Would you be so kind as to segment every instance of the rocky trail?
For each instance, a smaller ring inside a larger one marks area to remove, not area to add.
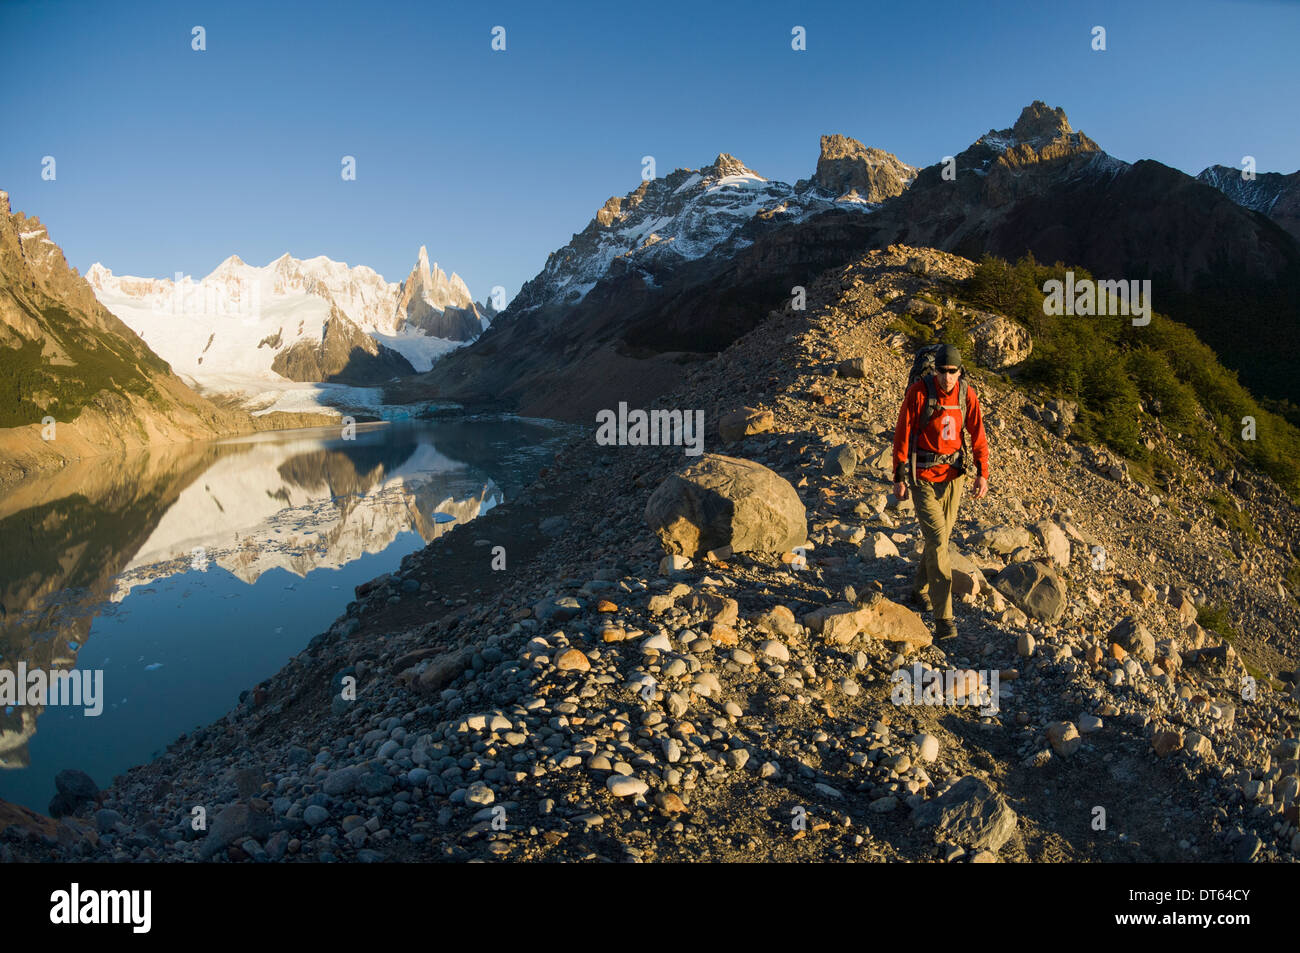
[[[656,408],[704,411],[709,427],[703,458],[675,446],[598,446],[589,433],[570,444],[527,491],[404,560],[401,572],[367,583],[335,624],[221,720],[184,738],[101,793],[74,771],[60,778],[62,820],[12,819],[0,834],[0,859],[379,862],[424,860],[1295,861],[1300,852],[1296,677],[1300,608],[1284,587],[1290,541],[1300,537],[1296,508],[1262,477],[1201,472],[1165,433],[1149,434],[1184,466],[1183,478],[1156,496],[1107,453],[1066,440],[1068,407],[1038,408],[996,375],[976,375],[993,460],[990,496],[964,502],[954,535],[957,639],[931,645],[928,620],[903,605],[921,543],[911,505],[890,495],[888,450],[910,359],[886,327],[910,295],[946,300],[972,263],[941,252],[895,246],[823,275],[808,288],[807,311],[779,310],[713,360],[695,364]],[[648,515],[689,510],[690,484],[711,479],[735,489],[733,529],[791,544],[689,558],[664,552],[689,540],[690,527]],[[1202,496],[1211,485],[1253,515],[1259,543],[1218,527]],[[943,675],[949,697],[926,695],[900,702],[900,672]],[[1198,604],[1225,604],[1238,634],[1231,643],[1196,624]],[[689,465],[697,476],[672,482]]]

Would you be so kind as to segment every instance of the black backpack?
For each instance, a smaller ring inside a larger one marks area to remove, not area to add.
[[[965,426],[969,385],[964,367],[958,379],[958,406],[961,422],[959,429],[961,448],[952,454],[936,454],[917,450],[917,437],[943,409],[953,409],[952,405],[940,405],[935,381],[936,357],[943,348],[944,344],[934,344],[921,348],[916,355],[909,373],[907,390],[918,380],[924,380],[926,400],[920,420],[910,431],[908,453],[909,473],[913,482],[917,479],[917,471],[938,464],[950,464],[961,470],[965,471],[966,431]]]

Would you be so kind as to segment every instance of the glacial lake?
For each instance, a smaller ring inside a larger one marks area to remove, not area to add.
[[[86,771],[101,788],[132,765],[149,761],[178,736],[219,718],[237,704],[241,693],[274,673],[345,610],[357,584],[397,568],[403,557],[519,493],[573,431],[553,421],[493,416],[357,425],[355,439],[343,439],[338,427],[274,432],[220,441],[161,446],[140,453],[95,458],[26,480],[0,497],[0,691],[6,671],[73,672],[81,685],[101,684],[96,716],[86,704],[26,704],[39,696],[0,697],[0,798],[45,813],[55,792],[54,776],[65,767]]]

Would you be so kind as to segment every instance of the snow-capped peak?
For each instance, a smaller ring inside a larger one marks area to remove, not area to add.
[[[398,310],[402,312],[404,305],[417,298],[430,307],[439,310],[450,308],[464,309],[472,306],[472,298],[463,280],[453,272],[449,277],[439,266],[437,262],[430,263],[427,248],[421,245],[417,258],[417,262],[403,285]]]
[[[438,357],[476,338],[486,327],[464,282],[454,273],[449,279],[435,264],[431,270],[423,247],[415,270],[406,283],[389,282],[368,266],[352,266],[321,256],[300,260],[287,253],[263,266],[252,266],[232,254],[199,282],[186,276],[179,280],[117,276],[97,261],[85,275],[97,297],[179,372],[200,386],[224,386],[234,381],[269,381],[279,379],[272,364],[276,356],[299,340],[320,341],[332,315],[341,315],[376,342],[400,353],[419,372],[427,371]],[[414,315],[405,307],[404,295],[408,285],[421,304]]]
[[[700,171],[707,173],[712,173],[720,180],[733,177],[743,179],[751,179],[761,182],[769,181],[749,168],[739,159],[726,153],[720,153],[711,165]]]
[[[510,307],[517,314],[550,305],[572,305],[582,300],[616,262],[640,272],[647,284],[654,284],[653,273],[661,266],[702,257],[725,243],[729,252],[746,247],[752,240],[741,231],[757,219],[782,225],[797,222],[815,213],[838,207],[868,212],[878,207],[880,201],[864,200],[855,178],[843,189],[831,193],[820,183],[803,181],[796,186],[765,178],[728,153],[719,153],[711,164],[700,169],[677,169],[666,176],[642,182],[633,192],[607,200],[587,226],[562,248],[550,254],[542,271],[526,284]],[[854,163],[861,165],[866,152],[854,139],[858,151],[843,155],[837,173],[848,179]],[[881,162],[886,155],[909,180],[917,171],[882,152],[871,156]],[[899,186],[887,195],[897,194],[905,186]]]
[[[243,275],[251,268],[238,255],[231,255],[224,260],[207,276],[208,280]]]

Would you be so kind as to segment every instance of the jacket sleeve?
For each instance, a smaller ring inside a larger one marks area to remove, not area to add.
[[[968,405],[965,425],[971,436],[972,448],[976,464],[976,476],[989,477],[989,450],[983,422],[982,408],[976,393],[971,387],[968,391]]]
[[[916,406],[918,393],[917,383],[908,388],[901,405],[894,435],[893,454],[893,464],[894,482],[906,482],[908,447],[912,428],[916,426],[919,410]]]

